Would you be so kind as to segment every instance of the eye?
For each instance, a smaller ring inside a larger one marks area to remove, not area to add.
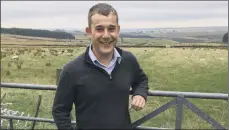
[[[104,30],[104,28],[99,26],[100,27],[96,27],[96,31],[99,31],[100,32]]]
[[[115,31],[115,27],[111,27],[107,29],[110,31]]]
[[[116,28],[110,28],[107,30],[112,31],[116,30],[114,29]]]
[[[103,29],[99,28],[95,30],[99,31],[103,31]]]

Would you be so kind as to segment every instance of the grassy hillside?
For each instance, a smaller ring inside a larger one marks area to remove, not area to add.
[[[177,49],[167,48],[163,49],[151,48],[123,48],[130,51],[136,56],[140,63],[140,64],[149,77],[149,86],[151,90],[181,91],[198,92],[228,93],[227,87],[228,83],[227,77],[228,75],[228,50],[206,49]],[[27,83],[36,84],[47,84],[54,85],[56,81],[56,69],[62,67],[65,63],[70,61],[83,52],[86,48],[44,48],[2,48],[1,51],[3,55],[1,71],[1,82]],[[55,91],[45,91],[1,88],[1,96],[6,92],[6,96],[2,103],[12,103],[12,105],[5,106],[9,109],[22,112],[26,115],[34,116],[36,103],[38,95],[43,95],[39,115],[39,117],[46,118],[52,118],[51,113],[51,104],[52,104]],[[225,127],[228,128],[228,101],[196,99],[190,99],[190,101],[194,103],[202,110],[211,116]],[[144,126],[174,128],[175,124],[175,108],[171,108],[153,119],[145,123]],[[172,99],[173,98],[154,97],[150,97],[144,109],[138,112],[130,109],[132,121],[134,121],[149,113]],[[209,129],[212,127],[188,110],[184,108],[184,115],[182,125],[183,128],[188,129]],[[57,127],[48,123],[37,123],[35,128],[48,129],[53,129]],[[14,127],[23,129],[26,122],[20,121],[19,125]],[[11,60],[11,57],[16,54],[20,56],[18,61]],[[31,128],[31,123],[26,125]]]

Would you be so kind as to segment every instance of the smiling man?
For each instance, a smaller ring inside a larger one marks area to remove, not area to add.
[[[72,106],[74,103],[75,108],[77,127],[76,129],[96,129],[131,128],[131,122],[129,112],[129,90],[132,88],[133,93],[132,98],[131,107],[136,110],[142,109],[145,105],[147,97],[148,87],[148,78],[140,66],[135,56],[131,53],[116,47],[117,40],[119,35],[120,27],[118,23],[118,15],[115,9],[111,6],[104,3],[96,4],[89,10],[88,19],[88,26],[86,30],[91,40],[91,45],[87,47],[85,52],[75,59],[66,64],[63,68],[58,83],[52,111],[55,123],[58,129],[74,129],[71,124],[70,113],[72,110]]]

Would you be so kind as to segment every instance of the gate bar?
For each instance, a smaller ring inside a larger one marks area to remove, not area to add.
[[[211,93],[193,92],[188,92],[170,91],[159,91],[150,90],[149,89],[148,96],[155,96],[172,97],[178,97],[179,95],[183,95],[185,99],[186,98],[194,98],[211,99],[219,99],[228,100],[228,94],[220,93]],[[29,84],[13,83],[9,83],[1,82],[1,88],[17,88],[28,89],[45,90],[56,90],[57,86],[55,85],[47,85]],[[132,93],[131,90],[130,93]]]

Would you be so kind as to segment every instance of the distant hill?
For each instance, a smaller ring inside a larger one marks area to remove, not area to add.
[[[73,35],[62,30],[57,30],[53,31],[45,30],[33,29],[17,28],[1,28],[1,33],[5,34],[9,34],[20,35],[25,36],[42,37],[48,38],[65,39],[75,39],[75,37]]]
[[[73,28],[56,28],[58,29],[52,28],[45,28],[45,30],[56,31],[60,31],[69,33],[75,36],[76,35],[85,35],[86,34],[84,30],[81,29],[81,30]]]
[[[179,32],[201,32],[206,31],[204,32],[209,31],[209,32],[216,31],[226,31],[227,33],[228,29],[228,26],[213,26],[209,27],[180,27],[172,28],[168,27],[162,28],[140,28],[126,29],[119,30],[122,32],[137,32],[141,31],[145,32],[152,31],[157,31],[159,30],[163,32],[164,30],[164,32],[171,31],[175,30]]]
[[[85,35],[86,33],[80,31],[74,30],[76,31],[64,31],[70,33],[75,36],[76,35]]]
[[[140,34],[140,35],[132,33],[133,34],[121,33],[120,33],[119,37],[126,38],[155,38],[153,37],[148,35],[144,35]]]
[[[144,31],[142,32],[149,31],[155,31],[159,30],[164,31],[169,31],[176,30],[181,32],[185,32],[189,31],[194,32],[202,32],[207,30],[210,31],[226,31],[227,33],[228,29],[228,26],[211,26],[209,27],[175,27],[171,28],[173,27],[156,28],[134,28],[128,29],[122,28],[120,31],[120,33],[131,32],[135,32]],[[83,28],[79,29],[75,28],[62,28],[62,30],[65,30],[67,32],[71,32],[76,31],[80,32],[85,33],[85,29]],[[57,29],[51,28],[46,28],[46,30],[55,30]]]
[[[199,43],[199,42],[204,43],[209,42],[207,43],[214,42],[222,42],[223,37],[226,32],[228,32],[228,27],[226,26],[220,26],[216,27],[212,26],[213,27],[192,27],[170,28],[151,28],[121,29],[120,31],[120,35],[118,35],[122,38],[146,38],[170,40],[175,41],[179,43],[184,43],[188,42]],[[18,29],[22,31],[17,32],[15,28],[8,29],[2,28],[1,34],[2,33],[14,34],[18,35],[31,36],[44,37],[62,39],[81,39],[86,37],[87,39],[87,34],[86,34],[84,29],[68,28],[50,29],[39,29],[41,30],[35,29]]]

